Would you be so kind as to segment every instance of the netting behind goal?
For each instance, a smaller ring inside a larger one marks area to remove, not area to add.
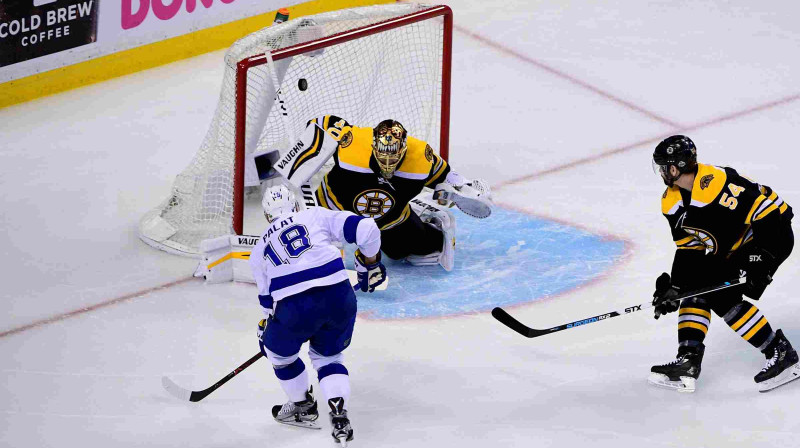
[[[384,119],[393,118],[403,123],[412,135],[428,142],[446,158],[448,145],[451,14],[449,7],[400,3],[342,10],[300,18],[266,28],[239,40],[225,53],[226,69],[219,101],[212,123],[201,147],[189,166],[176,177],[170,197],[143,217],[140,223],[140,239],[158,248],[182,255],[196,255],[201,240],[226,234],[241,233],[245,185],[259,185],[252,156],[287,149],[301,133],[310,119],[328,114],[339,116],[356,126],[374,126]]]

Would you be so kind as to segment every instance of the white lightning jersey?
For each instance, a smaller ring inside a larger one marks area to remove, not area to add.
[[[284,214],[273,220],[251,252],[249,262],[261,297],[271,296],[272,300],[276,301],[315,287],[331,285],[344,281],[349,281],[339,249],[332,244],[335,241],[357,244],[364,256],[371,257],[378,253],[380,246],[380,232],[373,219],[360,217],[350,212],[333,211],[318,207],[314,207],[304,211]]]

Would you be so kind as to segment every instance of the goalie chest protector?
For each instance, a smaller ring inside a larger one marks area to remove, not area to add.
[[[373,218],[381,230],[387,230],[405,221],[410,214],[409,201],[420,193],[424,187],[432,187],[445,179],[449,170],[448,164],[425,142],[410,136],[407,137],[407,151],[391,179],[384,179],[372,152],[373,129],[369,127],[353,127],[348,124],[343,130],[344,132],[334,156],[334,166],[324,178],[316,192],[317,202],[322,206],[330,209],[351,211],[361,216]],[[340,118],[331,116],[326,123],[336,123]]]

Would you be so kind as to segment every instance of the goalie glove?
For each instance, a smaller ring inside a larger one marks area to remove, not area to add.
[[[473,217],[481,219],[491,216],[492,198],[490,188],[488,184],[484,180],[476,179],[458,186],[445,182],[436,185],[433,198],[439,201],[440,204],[445,205],[449,203],[454,203],[462,212]]]
[[[355,253],[355,258],[354,263],[357,274],[359,288],[363,292],[374,292],[375,288],[386,280],[386,270],[380,259],[381,257],[380,252],[377,253],[375,262],[371,263],[366,263],[366,258],[359,249]]]

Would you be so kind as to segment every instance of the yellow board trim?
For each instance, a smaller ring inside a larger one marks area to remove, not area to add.
[[[272,22],[277,11],[271,12],[212,27],[150,44],[100,57],[0,84],[0,109],[42,97],[93,84],[229,47],[239,38],[263,28]],[[291,19],[339,9],[379,4],[394,3],[394,0],[315,0],[289,7]]]
[[[710,320],[711,318],[711,313],[708,311],[701,309],[688,307],[686,308],[681,308],[679,312],[679,315],[688,314],[693,314],[702,316]]]
[[[730,327],[735,331],[738,331],[757,311],[757,309],[754,305],[746,314]]]
[[[686,321],[679,323],[678,328],[679,330],[685,328],[691,328],[699,330],[703,332],[704,334],[707,333],[708,327],[702,324],[696,322],[690,321]]]
[[[757,332],[767,324],[767,321],[765,317],[762,317],[756,325],[745,334],[743,336],[744,339],[749,341]]]

